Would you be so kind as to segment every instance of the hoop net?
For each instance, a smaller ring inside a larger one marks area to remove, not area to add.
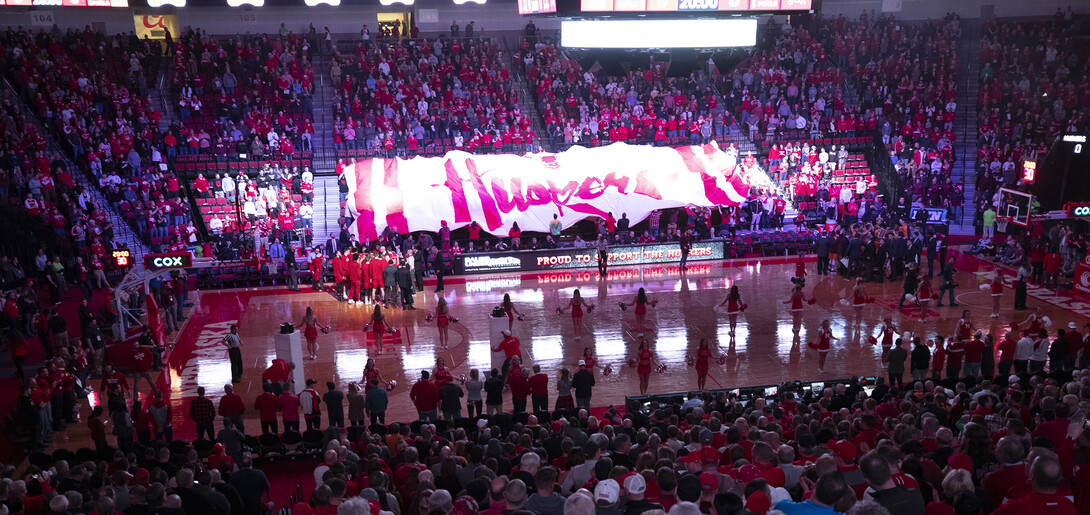
[[[997,230],[1002,233],[1006,232],[1008,224],[1011,220],[1011,217],[1001,216],[996,218],[997,226]]]

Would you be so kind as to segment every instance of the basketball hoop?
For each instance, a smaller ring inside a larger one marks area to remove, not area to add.
[[[1007,229],[1008,224],[1012,217],[1000,216],[996,218],[997,228],[1000,233],[1005,233]]]

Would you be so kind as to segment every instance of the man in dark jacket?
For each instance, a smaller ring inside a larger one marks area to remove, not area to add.
[[[904,271],[905,257],[908,250],[907,245],[907,241],[902,235],[897,235],[889,242],[889,248],[890,266],[891,270],[889,280],[898,280]]]
[[[407,262],[403,262],[397,269],[395,275],[396,283],[401,292],[402,304],[403,309],[412,310],[416,309],[413,305],[414,301],[413,292],[413,278]]]
[[[888,367],[889,383],[891,387],[904,388],[904,383],[903,378],[905,363],[908,357],[908,353],[903,346],[903,339],[897,338],[893,347],[889,352],[887,357],[888,363]]]
[[[954,259],[950,257],[942,266],[942,281],[939,288],[939,294],[937,306],[943,306],[942,300],[947,293],[949,294],[949,306],[954,307],[960,305],[956,302],[955,293],[955,288],[956,284],[954,278],[955,267],[953,263]]]
[[[589,410],[592,391],[595,381],[594,375],[587,369],[584,361],[580,359],[580,368],[574,375],[572,381],[575,397],[575,403],[576,409],[582,408]]]
[[[815,249],[817,257],[817,275],[828,275],[830,240],[825,234],[819,234],[815,241]]]
[[[922,341],[918,336],[913,341],[914,345],[910,359],[910,370],[914,381],[925,381],[930,366],[931,356],[930,349]]]
[[[391,258],[383,271],[383,282],[385,291],[384,300],[386,309],[392,306],[396,306],[400,303],[397,295],[398,285],[396,281],[396,276],[398,267],[394,265],[394,262]]]
[[[862,256],[864,244],[863,240],[857,236],[853,236],[849,241],[847,251],[847,256],[849,261],[848,266],[848,277],[853,277],[858,274]]]

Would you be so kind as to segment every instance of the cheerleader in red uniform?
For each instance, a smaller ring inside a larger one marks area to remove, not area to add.
[[[698,385],[698,390],[704,390],[709,369],[709,361],[715,355],[709,346],[706,338],[702,338],[696,352],[695,365],[695,369],[697,373]]]
[[[321,326],[312,308],[308,306],[303,319],[299,325],[304,328],[304,336],[307,342],[309,359],[316,360],[318,347],[317,340],[319,326],[324,330],[328,331],[328,326]]]
[[[921,276],[919,284],[916,293],[916,298],[917,302],[920,307],[920,315],[919,322],[925,322],[928,306],[933,297],[930,278],[926,276]]]
[[[444,297],[440,297],[437,303],[435,314],[439,336],[439,349],[447,349],[449,340],[448,331],[450,320],[448,303]]]
[[[732,285],[730,289],[727,298],[717,307],[727,306],[727,313],[730,327],[729,336],[733,339],[735,335],[736,324],[738,315],[744,310],[745,306],[741,300],[737,285]]]
[[[371,330],[372,330],[376,343],[377,354],[381,355],[383,347],[383,339],[386,331],[385,318],[380,305],[375,304],[370,320]]]
[[[445,363],[442,357],[436,357],[436,367],[432,374],[433,381],[434,381],[437,388],[441,388],[451,382],[453,379],[451,372],[445,367]]]
[[[822,321],[818,333],[818,338],[817,342],[810,342],[808,345],[818,352],[818,369],[819,373],[824,373],[824,367],[827,355],[831,348],[831,341],[836,338],[833,337],[829,320],[827,319]]]
[[[962,316],[956,324],[955,333],[960,341],[965,342],[971,341],[973,338],[973,325],[970,319],[970,310],[963,310]]]
[[[385,386],[387,382],[382,377],[380,372],[377,368],[374,358],[368,358],[367,362],[366,362],[363,375],[364,387],[365,392],[374,387],[372,384],[372,380],[377,380],[380,385]]]
[[[508,330],[513,332],[512,330],[514,318],[517,315],[521,317],[523,315],[515,307],[510,298],[510,294],[504,294],[502,306],[509,319],[509,328]]]
[[[1031,336],[1036,335],[1041,329],[1045,327],[1044,315],[1043,314],[1040,307],[1036,307],[1023,323],[1017,325],[1018,328],[1027,330]]]
[[[881,359],[884,364],[887,360],[888,353],[890,350],[894,342],[894,336],[898,330],[894,324],[891,316],[886,316],[883,320],[883,325],[881,326],[879,334],[880,338],[879,342],[882,349]]]
[[[862,278],[857,278],[856,283],[850,295],[850,302],[854,308],[856,324],[861,324],[863,319],[863,309],[867,303],[868,297],[866,293],[864,282]]]
[[[801,254],[797,256],[796,265],[795,277],[805,277],[806,273],[806,270],[804,256]]]
[[[805,303],[812,299],[806,299],[803,289],[803,283],[796,283],[791,291],[790,298],[783,303],[790,305],[793,323],[793,332],[797,337],[800,332],[801,328],[801,318]]]
[[[573,324],[574,338],[577,341],[581,339],[583,328],[582,319],[584,314],[582,306],[586,306],[589,310],[594,306],[589,304],[581,297],[580,290],[575,289],[571,300],[566,308],[560,308],[561,311],[565,311],[570,310]]]
[[[1000,309],[1001,298],[1003,294],[1003,274],[1002,270],[997,268],[994,273],[990,286],[990,293],[993,303],[993,311],[990,318],[998,318]]]
[[[590,347],[585,347],[583,355],[580,359],[584,362],[584,366],[587,370],[591,370],[593,373],[593,370],[596,365],[596,360],[593,355]]]
[[[643,337],[644,335],[645,324],[644,323],[647,310],[647,306],[650,301],[648,299],[644,288],[640,287],[633,302],[621,304],[622,308],[629,306],[635,306],[634,315],[635,313],[636,323],[637,337]]]
[[[639,386],[641,395],[647,393],[652,364],[653,360],[651,351],[647,347],[647,343],[645,339],[641,339],[637,352],[637,372],[639,379]]]

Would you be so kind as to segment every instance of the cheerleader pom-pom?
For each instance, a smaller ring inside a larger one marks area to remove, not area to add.
[[[905,296],[905,299],[910,302],[915,303],[917,300],[915,295],[909,294]]]
[[[627,306],[623,303],[619,303],[619,306],[622,312],[627,310]]]
[[[990,285],[985,283],[986,284],[980,284],[979,287],[981,291],[987,293],[990,289]]]
[[[525,319],[525,315],[521,314],[517,315],[517,320],[522,321],[526,320]]]
[[[842,299],[841,298],[840,303],[842,306],[846,306],[850,305],[849,301],[846,299]]]
[[[650,304],[652,307],[656,307],[658,303],[658,300],[656,299],[651,301]]]
[[[458,378],[459,384],[464,385],[467,381],[468,377],[464,374],[460,374]]]
[[[364,332],[370,331],[372,327],[370,323],[366,323],[363,327]]]
[[[812,349],[817,350],[818,347],[816,343],[811,341],[806,343],[807,347],[811,348]]]
[[[388,391],[392,391],[397,385],[397,384],[396,380],[391,380],[387,382],[386,386],[386,390]]]
[[[387,326],[386,329],[386,334],[393,334],[396,332],[394,328],[389,326]]]
[[[816,302],[816,298],[812,298],[807,301],[807,303],[810,305],[814,305]]]
[[[595,308],[595,305],[592,304],[587,306],[587,312],[588,314],[593,312]]]
[[[561,315],[563,313],[563,309],[560,307],[558,305],[555,309],[557,315]]]
[[[717,358],[717,363],[721,366],[726,364],[727,360],[727,356],[724,354],[720,354]]]
[[[1051,327],[1052,325],[1052,321],[1048,316],[1044,316],[1043,318],[1042,316],[1042,321],[1045,327]]]
[[[434,316],[432,313],[427,313],[425,316],[425,321],[429,322],[433,321],[435,317]]]
[[[876,299],[873,297],[867,297],[866,299],[866,303],[872,303],[876,302]]]
[[[330,331],[329,327],[323,327],[319,330],[324,334],[328,334]]]
[[[627,363],[630,368],[635,368],[637,365],[637,361],[633,358],[628,358]]]
[[[748,304],[742,304],[740,308],[740,311],[744,312],[748,308]]]
[[[450,317],[451,324],[452,323],[457,323],[459,322],[459,318],[455,317]]]
[[[607,376],[611,374],[613,372],[613,368],[611,364],[607,364],[603,369],[603,376]]]
[[[668,369],[667,365],[663,364],[661,364],[656,367],[656,372],[660,373],[661,374],[665,373]]]
[[[872,345],[876,345],[878,341],[877,338],[872,335],[867,337],[867,342]]]
[[[694,357],[690,355],[686,355],[685,358],[685,362],[687,367],[692,369],[695,365],[695,359]]]

